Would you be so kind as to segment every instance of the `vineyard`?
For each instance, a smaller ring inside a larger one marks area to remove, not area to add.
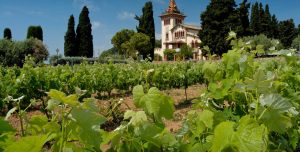
[[[190,63],[186,62],[167,64],[137,63],[121,64],[99,64],[91,65],[83,64],[72,67],[68,66],[47,67],[34,67],[28,63],[22,68],[1,68],[0,79],[0,95],[2,109],[10,109],[4,118],[0,119],[0,149],[7,152],[26,151],[122,151],[211,151],[215,152],[224,151],[251,152],[272,151],[300,151],[300,120],[299,116],[300,104],[300,61],[298,57],[282,55],[281,57],[264,60],[255,60],[256,51],[249,52],[244,41],[232,41],[233,49],[223,55],[222,61],[208,61],[201,63]],[[187,88],[194,84],[202,84],[206,86],[204,93],[193,101],[193,108],[185,117],[181,129],[177,132],[170,132],[165,125],[165,120],[173,120],[175,108],[173,98],[166,95],[160,91],[172,88]],[[108,119],[100,114],[95,98],[110,98],[114,91],[123,94],[132,93],[134,104],[138,109],[124,112],[122,121],[118,127],[111,132],[100,128]],[[34,116],[28,120],[25,113],[37,102],[43,102],[41,109],[47,114]],[[16,130],[10,126],[6,119],[15,114],[20,119],[21,134],[16,138]]]

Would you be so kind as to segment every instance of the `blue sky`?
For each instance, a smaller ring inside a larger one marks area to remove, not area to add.
[[[2,38],[2,32],[6,26],[12,29],[13,39],[18,40],[23,40],[26,36],[28,26],[33,25],[41,25],[44,33],[44,41],[48,48],[51,55],[56,54],[55,51],[58,48],[63,55],[64,36],[67,29],[68,18],[72,13],[75,17],[75,21],[77,26],[79,13],[84,5],[87,5],[90,11],[90,17],[93,27],[93,31],[95,56],[98,56],[100,52],[111,47],[110,40],[115,33],[123,28],[134,29],[138,23],[133,19],[136,14],[140,16],[142,7],[147,0],[0,0],[0,35]],[[300,22],[300,0],[261,0],[258,2],[268,3],[270,6],[270,11],[275,14],[279,20],[293,18],[297,26]],[[184,12],[187,16],[185,23],[191,24],[200,25],[200,13],[204,11],[210,0],[176,0],[179,9]],[[152,0],[154,8],[154,14],[157,37],[160,37],[161,25],[159,15],[167,8],[169,0]],[[236,0],[237,4],[242,0]],[[250,0],[254,2],[258,0]]]

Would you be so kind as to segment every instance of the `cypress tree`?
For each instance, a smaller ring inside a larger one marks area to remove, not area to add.
[[[27,39],[32,38],[36,38],[42,41],[43,41],[43,31],[41,26],[29,26],[27,32]]]
[[[253,35],[259,35],[261,30],[259,29],[261,28],[260,23],[260,16],[259,5],[257,1],[254,5],[252,5],[251,17],[250,22],[250,28],[252,32]]]
[[[93,41],[92,30],[92,26],[90,22],[89,13],[88,7],[84,6],[81,12],[79,18],[79,22],[76,31],[76,44],[78,51],[76,55],[79,56],[90,57],[88,58],[93,57]]]
[[[288,19],[290,20],[287,20],[279,22],[279,38],[285,48],[289,48],[291,46],[292,42],[297,35],[297,33],[293,19]]]
[[[279,37],[279,36],[278,21],[275,15],[273,15],[271,19],[270,28],[271,34],[271,38],[273,38],[278,39]]]
[[[37,26],[36,28],[37,32],[37,37],[36,38],[42,41],[43,41],[43,31],[41,26]]]
[[[3,38],[10,40],[12,39],[12,34],[10,28],[6,28],[4,29]]]
[[[216,54],[220,56],[224,53],[226,53],[230,48],[229,41],[226,41],[226,37],[227,37],[230,30],[237,31],[238,25],[240,22],[239,16],[237,10],[235,9],[236,5],[234,0],[212,0],[205,10],[201,15],[202,25],[202,30],[199,31],[199,36],[202,40],[201,47],[208,46],[212,52],[210,53],[215,54]],[[208,52],[202,52],[205,54]]]
[[[269,10],[269,6],[268,3],[265,7],[264,13],[261,19],[262,29],[262,33],[266,35],[268,37],[272,37],[272,32],[270,26],[271,28],[271,15]]]
[[[247,2],[247,0],[243,0],[243,1],[244,2],[240,3],[240,7],[238,9],[241,25],[242,27],[240,32],[237,32],[239,36],[246,36],[250,35],[249,20],[249,13],[250,3]]]
[[[64,55],[67,56],[76,56],[76,39],[75,26],[75,22],[74,17],[75,16],[71,15],[68,22],[68,28],[64,38],[65,39],[64,46]]]
[[[147,1],[149,2],[146,2],[142,10],[142,14],[140,17],[136,16],[135,19],[139,21],[139,26],[137,27],[137,31],[140,33],[142,33],[150,37],[150,41],[151,45],[147,51],[143,54],[142,54],[145,59],[149,54],[151,58],[152,61],[154,58],[155,38],[155,29],[153,13],[153,6],[151,1]]]

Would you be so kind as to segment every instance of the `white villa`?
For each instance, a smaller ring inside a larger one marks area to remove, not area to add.
[[[162,31],[161,36],[162,48],[159,48],[155,49],[155,53],[160,55],[161,57],[162,55],[163,60],[167,60],[167,58],[164,54],[165,49],[173,49],[177,51],[179,51],[180,47],[184,44],[186,44],[193,48],[194,48],[193,54],[193,58],[194,60],[198,60],[202,59],[201,52],[199,48],[199,43],[201,43],[201,41],[198,36],[198,33],[201,28],[202,27],[198,26],[184,24],[184,20],[186,16],[178,9],[175,0],[170,0],[168,9],[160,16],[162,25]],[[176,60],[176,56],[175,55],[174,60]]]

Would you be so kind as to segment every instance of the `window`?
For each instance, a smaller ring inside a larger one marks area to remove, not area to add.
[[[167,42],[169,39],[169,35],[170,34],[166,33],[166,38],[165,38]]]
[[[182,20],[180,19],[176,19],[175,23],[177,24],[181,24],[182,22]]]
[[[197,41],[192,41],[191,44],[192,48],[198,48],[198,44],[199,45]]]
[[[185,36],[185,32],[183,31],[178,31],[174,33],[176,39],[183,39]]]
[[[170,19],[165,19],[164,21],[164,25],[170,25]]]

